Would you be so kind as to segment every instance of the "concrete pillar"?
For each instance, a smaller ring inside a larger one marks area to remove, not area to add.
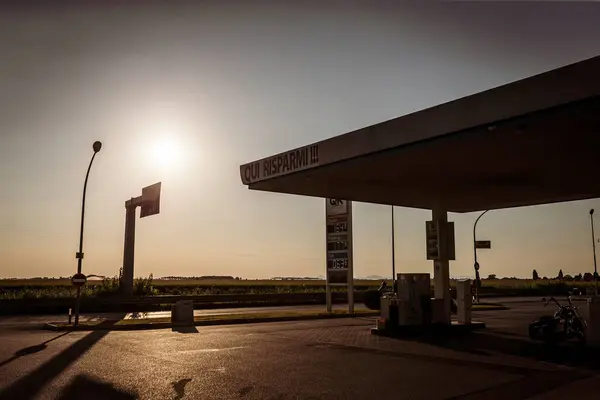
[[[437,322],[450,323],[451,319],[451,299],[449,275],[448,238],[447,211],[443,208],[437,207],[432,210],[432,221],[437,228],[438,236],[439,258],[433,262],[434,266],[434,295],[435,299],[443,299],[444,307],[443,320]]]
[[[471,322],[472,299],[471,286],[471,282],[470,278],[465,280],[460,280],[456,282],[457,300],[457,319],[458,323],[465,324],[470,324]]]
[[[134,268],[135,233],[136,209],[137,205],[134,198],[125,203],[126,209],[125,235],[124,244],[123,271],[121,286],[121,293],[125,296],[133,296]]]
[[[328,312],[332,312],[332,294],[330,285],[327,282],[326,285],[326,311]]]

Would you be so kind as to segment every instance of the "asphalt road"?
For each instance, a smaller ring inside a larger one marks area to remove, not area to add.
[[[463,337],[411,340],[390,339],[370,335],[373,319],[335,320],[256,324],[221,327],[205,327],[184,331],[161,330],[120,332],[107,331],[60,333],[9,325],[0,328],[0,399],[280,399],[374,399],[383,397],[409,399],[533,399],[598,398],[600,383],[596,370],[598,355],[572,348],[560,348],[549,351],[525,338],[527,322],[545,311],[540,303],[530,302],[512,303],[510,311],[477,312],[475,317],[488,323],[487,331]]]

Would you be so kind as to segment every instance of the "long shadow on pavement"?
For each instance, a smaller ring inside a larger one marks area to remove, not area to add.
[[[417,338],[417,340],[428,344],[453,350],[470,353],[497,354],[499,353],[532,359],[553,364],[595,371],[600,369],[598,361],[600,354],[599,350],[581,345],[577,343],[563,343],[555,345],[551,345],[541,342],[535,342],[525,337],[500,335],[486,332],[479,332],[464,336]]]
[[[26,399],[33,398],[38,394],[41,389],[64,371],[74,362],[91,348],[99,341],[111,331],[107,330],[97,330],[90,333],[67,348],[59,354],[55,356],[27,375],[14,382],[14,383],[0,391],[0,399]],[[112,325],[115,321],[104,321],[98,325]]]
[[[106,399],[117,400],[131,400],[139,398],[136,394],[130,393],[117,389],[113,385],[99,381],[86,375],[82,374],[77,376],[71,381],[69,385],[64,388],[57,400],[77,400],[81,399],[92,400],[102,400]]]
[[[600,356],[600,351],[589,348],[573,343],[566,343],[558,345],[549,345],[532,341],[527,338],[514,336],[505,337],[494,333],[481,332],[463,336],[416,338],[414,340],[431,345],[460,352],[491,355],[505,354],[563,366],[567,366],[575,369],[549,371],[532,369],[527,372],[522,379],[517,380],[461,396],[461,400],[485,398],[490,399],[503,399],[510,398],[514,400],[523,399],[549,391],[595,374],[596,370],[600,369],[600,365],[597,361]]]
[[[68,334],[69,332],[64,333],[60,334],[55,337],[37,345],[30,346],[22,349],[18,351],[11,357],[1,362],[0,363],[0,367],[2,367],[17,359],[28,355],[37,353],[46,349],[47,348],[47,344]]]
[[[176,327],[172,327],[172,331],[175,332],[186,334],[193,333],[199,333],[199,332],[195,326],[174,326]]]

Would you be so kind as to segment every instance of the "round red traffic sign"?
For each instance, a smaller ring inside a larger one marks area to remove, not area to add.
[[[84,285],[87,281],[87,278],[84,274],[80,273],[76,273],[71,279],[71,281],[74,286],[80,286]]]

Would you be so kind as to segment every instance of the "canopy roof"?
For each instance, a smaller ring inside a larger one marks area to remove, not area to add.
[[[600,197],[600,55],[590,59],[345,134],[240,166],[241,179],[250,189],[310,196],[337,198],[365,202],[429,209],[440,206],[451,212],[466,212],[587,199]]]

